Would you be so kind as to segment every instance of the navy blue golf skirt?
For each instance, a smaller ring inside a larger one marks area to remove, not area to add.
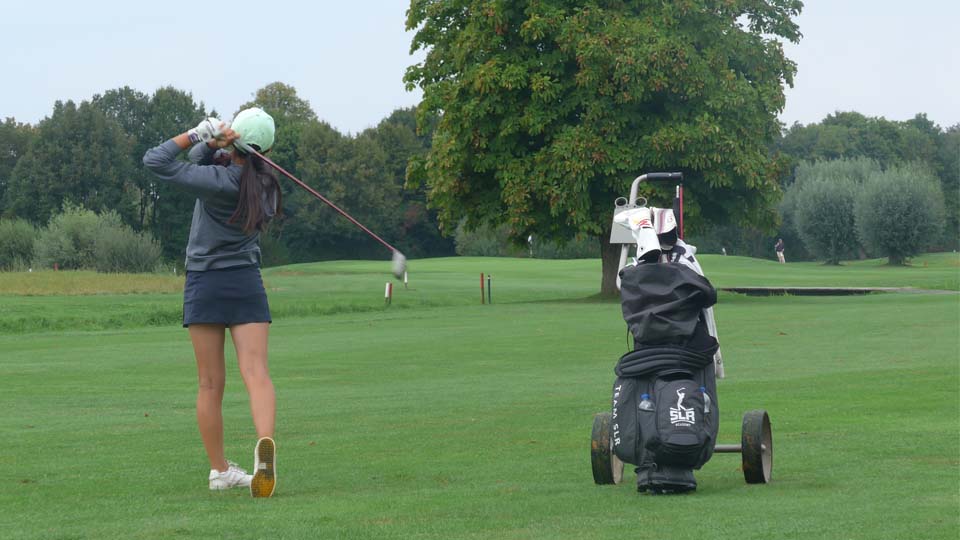
[[[256,322],[272,322],[267,298],[258,266],[252,265],[205,271],[187,271],[184,291],[183,326],[187,327],[192,324],[222,324],[228,326]]]

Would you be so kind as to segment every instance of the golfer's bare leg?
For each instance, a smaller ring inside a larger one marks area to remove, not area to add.
[[[236,349],[239,369],[249,394],[251,411],[258,438],[273,437],[274,432],[276,407],[274,387],[268,371],[267,352],[269,323],[248,323],[231,326],[231,336]]]
[[[224,453],[224,446],[222,408],[225,380],[224,345],[225,339],[225,325],[207,324],[193,324],[188,327],[195,353],[198,373],[198,392],[196,406],[197,421],[203,443],[212,469],[226,471],[228,467]]]

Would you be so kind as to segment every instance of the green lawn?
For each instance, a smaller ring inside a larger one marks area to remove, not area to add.
[[[957,294],[885,294],[851,297],[749,297],[722,293],[716,310],[728,377],[720,382],[721,442],[737,442],[741,412],[762,407],[771,414],[775,446],[774,481],[770,485],[746,486],[734,455],[717,455],[697,474],[700,490],[690,496],[660,497],[636,494],[631,473],[621,486],[594,486],[588,458],[592,414],[608,407],[613,366],[626,345],[618,304],[591,298],[599,286],[599,264],[593,261],[542,261],[474,258],[412,261],[410,290],[397,289],[393,307],[383,308],[382,293],[388,263],[356,262],[301,265],[264,271],[275,316],[271,339],[271,368],[278,391],[279,487],[273,500],[254,500],[241,491],[213,494],[206,491],[206,464],[193,415],[195,373],[189,339],[179,325],[179,294],[0,296],[0,430],[8,443],[0,454],[0,537],[13,539],[310,538],[757,538],[957,538],[960,531],[960,298]],[[957,289],[958,256],[951,254],[915,259],[913,268],[889,268],[876,261],[830,267],[708,256],[701,262],[716,286],[777,285],[904,286]],[[230,365],[225,411],[229,457],[249,466],[254,438],[239,373]],[[494,306],[479,306],[479,272],[494,274]]]
[[[182,315],[182,277],[161,276],[107,276],[86,272],[0,273],[0,334],[46,331],[104,330],[176,325]],[[472,306],[480,303],[479,274],[493,275],[493,300],[495,304],[540,301],[581,301],[592,298],[599,290],[600,264],[598,260],[552,260],[481,258],[447,258],[410,261],[410,289],[397,285],[392,311],[447,306]],[[857,261],[834,267],[813,263],[794,263],[783,265],[767,260],[706,255],[700,259],[706,273],[716,287],[765,286],[909,287],[960,291],[960,253],[943,253],[917,257],[909,267],[888,267],[883,260]],[[384,284],[389,278],[389,261],[345,261],[271,268],[263,271],[273,314],[279,321],[286,318],[383,311]],[[118,286],[138,294],[117,294]],[[103,291],[98,294],[78,295],[77,291]],[[157,294],[157,290],[176,291]]]

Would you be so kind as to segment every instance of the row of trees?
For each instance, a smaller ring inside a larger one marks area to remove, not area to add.
[[[928,219],[941,224],[924,230],[926,237],[918,243],[930,250],[957,250],[960,246],[960,124],[943,129],[921,113],[906,121],[893,121],[852,112],[838,112],[817,123],[791,126],[776,142],[773,151],[778,152],[788,164],[778,182],[785,197],[779,206],[780,224],[774,231],[755,227],[719,227],[695,232],[695,241],[700,247],[716,253],[723,247],[728,253],[773,258],[772,246],[776,238],[783,237],[788,247],[791,259],[836,261],[834,250],[823,250],[823,244],[804,235],[792,215],[795,205],[791,191],[796,192],[796,184],[811,174],[844,185],[852,178],[858,194],[871,174],[888,170],[891,177],[907,178],[910,182],[928,185],[942,201],[935,203],[943,208],[943,220],[925,212],[930,206],[907,211],[909,218],[891,214],[891,223]],[[885,252],[868,250],[858,238],[856,229],[847,227],[836,232],[857,245],[853,250],[844,248],[842,257],[887,256]],[[830,208],[846,208],[846,216],[828,220],[833,224],[845,219],[848,226],[853,222],[852,205],[831,203]],[[893,262],[900,259],[894,254]]]
[[[841,260],[865,254],[888,257],[891,264],[901,264],[909,257],[936,245],[941,238],[944,222],[944,201],[940,184],[930,171],[916,164],[910,166],[896,165],[883,169],[878,162],[865,158],[802,162],[796,170],[795,179],[786,192],[782,205],[783,223],[781,227],[799,236],[808,249],[829,264],[838,264]]]
[[[846,157],[870,157],[884,170],[930,170],[944,192],[948,226],[938,245],[949,248],[957,244],[957,128],[941,129],[921,115],[905,123],[842,112],[810,126],[794,126],[784,133],[777,117],[798,67],[784,55],[781,41],[799,41],[800,0],[638,3],[552,0],[411,0],[406,28],[414,33],[412,48],[426,51],[423,61],[408,68],[405,82],[424,91],[418,111],[398,110],[374,128],[355,135],[343,135],[322,121],[293,88],[277,82],[258,91],[252,100],[276,117],[279,131],[274,157],[414,257],[452,253],[453,244],[438,233],[485,228],[523,245],[530,235],[542,240],[596,239],[603,262],[602,293],[613,293],[618,249],[608,245],[611,205],[638,173],[661,170],[680,171],[686,176],[686,226],[692,235],[725,235],[716,242],[734,253],[768,254],[774,233],[799,235],[789,226],[778,232],[780,197],[797,181],[793,171],[803,162]],[[53,114],[34,128],[8,121],[0,135],[1,212],[43,223],[65,199],[92,209],[115,208],[127,223],[156,235],[169,258],[181,254],[192,200],[153,181],[136,163],[144,149],[192,125],[207,112],[186,93],[167,87],[150,96],[122,87],[80,104],[57,104]],[[288,219],[263,240],[272,262],[375,256],[380,249],[329,210],[288,185]],[[669,204],[670,186],[645,185],[640,193],[656,204]],[[739,245],[764,246],[762,251],[738,250]]]
[[[125,87],[95,95],[89,102],[57,102],[51,115],[32,127],[9,118],[0,125],[0,217],[20,218],[42,227],[68,203],[100,213],[114,211],[126,225],[156,237],[167,259],[182,259],[195,199],[157,180],[139,164],[144,151],[191,126],[207,115],[219,116],[217,111],[208,111],[187,92],[167,86],[150,95]],[[427,209],[424,189],[403,190],[408,157],[424,153],[430,142],[429,126],[418,136],[413,109],[398,109],[377,126],[353,136],[340,133],[317,117],[307,101],[298,97],[294,88],[275,82],[257,91],[252,101],[241,106],[259,105],[274,116],[279,131],[272,157],[412,257],[453,254],[453,240],[440,236],[434,213]],[[278,263],[347,257],[384,256],[380,249],[327,207],[285,182],[285,219],[272,228],[263,240],[267,262]]]
[[[690,225],[726,223],[769,229],[777,224],[778,179],[784,164],[770,151],[781,134],[777,114],[785,105],[784,85],[792,83],[797,66],[785,56],[780,40],[799,41],[800,31],[794,20],[803,6],[799,0],[765,0],[746,2],[627,2],[546,0],[488,1],[411,0],[406,29],[415,32],[412,49],[426,51],[423,61],[409,68],[405,77],[409,87],[421,87],[424,97],[419,109],[422,122],[440,116],[429,154],[410,163],[410,180],[427,184],[443,225],[450,228],[465,217],[467,227],[508,225],[512,238],[522,244],[530,235],[558,240],[584,234],[596,238],[603,263],[601,294],[615,295],[619,248],[608,244],[612,204],[636,175],[650,171],[682,171],[690,188],[687,208]],[[641,193],[651,200],[668,200],[671,187],[646,185]]]
[[[960,125],[944,130],[920,114],[904,123],[847,112],[828,116],[822,123],[792,126],[774,145],[788,165],[777,181],[785,195],[779,207],[779,229],[765,231],[754,224],[709,228],[710,222],[692,217],[695,240],[703,249],[770,257],[774,237],[785,237],[792,259],[817,258],[833,263],[850,256],[888,255],[894,264],[924,249],[955,249],[958,236],[958,193],[960,189]],[[137,162],[146,149],[208,114],[188,93],[165,87],[148,96],[127,87],[106,92],[80,104],[57,103],[51,116],[34,127],[8,119],[0,127],[0,215],[23,218],[37,225],[46,225],[66,203],[101,212],[109,212],[128,227],[156,236],[167,259],[181,258],[194,200],[153,179]],[[343,135],[319,119],[313,109],[288,86],[277,82],[258,91],[252,102],[269,110],[278,123],[278,139],[272,156],[414,256],[449,255],[455,243],[460,254],[531,254],[525,242],[510,246],[515,234],[509,223],[483,224],[473,230],[458,222],[451,239],[441,236],[434,214],[427,208],[425,186],[403,189],[407,162],[427,154],[435,121],[428,121],[418,135],[414,110],[397,110],[377,126],[354,136]],[[377,256],[378,247],[310,197],[286,183],[287,219],[263,238],[268,264],[331,258]],[[580,233],[568,244],[537,237],[535,256],[586,256],[591,237]],[[891,230],[890,223],[914,227],[883,242],[870,239],[873,232]],[[886,227],[873,227],[868,216],[888,216]],[[899,194],[897,208],[883,192]]]

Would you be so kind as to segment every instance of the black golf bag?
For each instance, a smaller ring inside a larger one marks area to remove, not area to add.
[[[680,262],[655,262],[626,266],[620,271],[622,310],[634,343],[634,349],[620,358],[615,369],[617,377],[613,387],[612,410],[612,449],[623,462],[637,465],[638,490],[659,493],[676,493],[694,490],[697,484],[692,471],[701,467],[712,457],[719,424],[719,415],[714,358],[719,342],[708,333],[704,310],[716,303],[716,292],[708,280],[690,267]]]

